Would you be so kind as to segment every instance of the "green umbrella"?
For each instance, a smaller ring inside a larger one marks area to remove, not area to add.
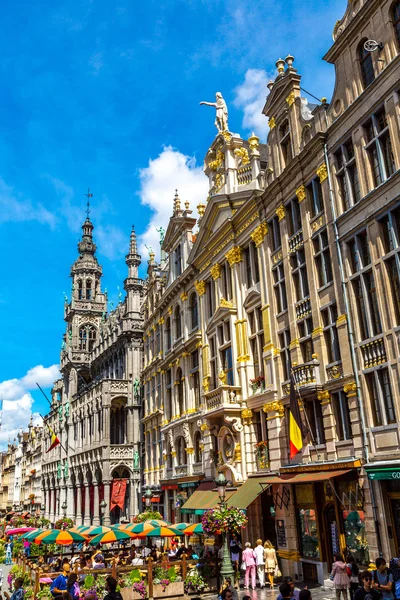
[[[155,526],[150,525],[146,522],[134,524],[125,525],[120,527],[120,530],[125,531],[129,531],[136,534],[143,534],[155,528]]]
[[[191,535],[198,534],[196,535],[202,534],[204,533],[202,524],[200,523],[196,523],[198,524],[187,525],[186,523],[186,527],[184,531],[185,534],[190,536]]]
[[[169,537],[182,536],[184,535],[183,531],[181,531],[172,527],[158,527],[146,533],[146,537]]]
[[[181,523],[175,524],[175,523],[171,526],[175,529],[177,529],[181,531],[183,531],[190,525],[187,523]]]
[[[92,537],[111,531],[112,531],[113,527],[101,526],[83,526],[77,530],[83,535],[86,535]]]
[[[99,543],[103,544],[108,543],[135,538],[136,535],[128,531],[123,531],[115,528],[105,533],[102,533],[92,538],[89,543],[91,545],[96,545]]]
[[[36,538],[33,539],[34,543],[38,545],[42,543],[46,544],[69,545],[74,543],[87,541],[87,537],[71,530],[70,531],[66,530],[52,529],[54,530],[48,530],[36,535]]]
[[[23,535],[22,538],[28,541],[33,541],[39,534],[44,532],[47,531],[47,530],[39,528],[32,531]]]

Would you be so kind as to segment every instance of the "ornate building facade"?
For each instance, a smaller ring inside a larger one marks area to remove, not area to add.
[[[261,535],[276,544],[285,574],[321,582],[327,577],[335,551],[349,549],[361,564],[382,553],[387,557],[397,555],[400,545],[399,346],[400,146],[399,142],[400,2],[362,0],[349,2],[345,15],[334,27],[334,42],[324,59],[335,65],[336,81],[332,101],[311,104],[302,96],[300,76],[290,55],[277,61],[277,78],[269,83],[269,93],[263,111],[270,125],[266,146],[254,135],[247,140],[227,131],[219,132],[206,155],[205,172],[211,185],[207,203],[199,205],[197,225],[188,204],[176,196],[159,263],[150,255],[144,318],[144,425],[145,445],[144,483],[153,489],[153,500],[170,520],[193,519],[218,501],[212,479],[220,469],[230,482],[229,503],[247,510],[250,522],[245,534],[253,541]],[[291,375],[294,380],[307,437],[302,453],[288,460],[288,412]]]
[[[142,326],[141,305],[143,293],[143,281],[137,276],[140,262],[134,229],[131,234],[129,252],[126,258],[128,275],[124,283],[126,295],[124,300],[120,292],[117,308],[107,311],[107,292],[101,289],[102,270],[95,255],[96,249],[92,236],[93,226],[88,216],[82,227],[83,234],[78,246],[79,256],[71,268],[72,287],[71,300],[66,299],[64,314],[66,329],[62,345],[60,367],[62,377],[53,387],[51,412],[45,417],[45,427],[54,431],[61,443],[48,452],[50,441],[46,438],[43,459],[43,497],[46,517],[53,522],[65,514],[77,524],[105,524],[128,520],[140,510],[140,418],[141,402],[139,381],[142,357]],[[121,506],[112,506],[112,492],[115,485],[122,485],[126,492]]]

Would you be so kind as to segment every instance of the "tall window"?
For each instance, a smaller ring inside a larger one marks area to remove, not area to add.
[[[393,21],[398,47],[400,47],[400,2],[396,2],[393,7]]]
[[[156,354],[160,353],[161,347],[160,331],[160,327],[158,324],[156,327],[155,344]]]
[[[283,261],[273,267],[272,272],[273,273],[274,289],[276,305],[278,314],[286,310],[287,310],[287,303],[286,288]]]
[[[198,463],[202,461],[202,453],[200,443],[201,445],[201,435],[199,431],[197,431],[194,436],[194,463]]]
[[[292,158],[291,141],[289,122],[287,119],[280,127],[279,131],[280,143],[282,159],[282,167],[285,168]]]
[[[210,338],[210,376],[211,374],[210,387],[211,389],[215,389],[217,386],[217,362],[216,341],[216,337],[214,336]]]
[[[291,260],[291,264],[293,280],[295,289],[296,297],[297,302],[306,298],[309,296],[308,276],[307,275],[305,255],[304,248],[300,248],[292,255]]]
[[[290,354],[290,329],[288,328],[278,333],[279,342],[280,348],[280,355],[282,367],[284,381],[289,380],[290,376],[291,361]]]
[[[384,107],[379,110],[373,114],[369,120],[365,123],[364,128],[366,139],[366,149],[373,178],[374,187],[379,185],[395,172],[395,165],[387,118]]]
[[[122,403],[117,401],[113,401],[111,408],[110,421],[110,444],[122,444],[126,443],[126,411],[125,407]]]
[[[193,393],[194,399],[194,408],[197,410],[200,404],[200,386],[199,363],[199,352],[200,351],[196,350],[191,353],[191,367],[190,374],[192,385],[191,385]]]
[[[371,52],[365,50],[364,45],[366,39],[364,39],[360,42],[359,49],[359,57],[361,70],[362,80],[364,88],[368,87],[373,81],[374,81],[375,77]]]
[[[317,270],[318,282],[319,287],[326,285],[332,281],[332,266],[330,253],[328,239],[327,229],[317,232],[313,237],[314,257]]]
[[[335,156],[336,175],[338,183],[342,207],[342,210],[345,211],[352,206],[360,201],[360,191],[358,173],[352,139],[350,138],[338,149],[334,156]]]
[[[174,253],[174,267],[175,277],[177,277],[181,275],[182,271],[182,251],[181,244],[179,244],[176,249]]]
[[[244,264],[246,271],[246,280],[248,289],[260,281],[259,260],[258,251],[253,241],[244,251]]]
[[[171,369],[169,369],[166,374],[166,382],[165,386],[166,390],[165,411],[166,421],[170,421],[172,417],[172,374]]]
[[[301,223],[301,216],[299,203],[297,198],[292,200],[285,206],[286,210],[287,221],[288,231],[289,237],[300,231],[302,226]]]
[[[83,325],[79,330],[79,349],[83,351],[92,351],[96,340],[96,328],[92,325]]]
[[[83,285],[82,280],[78,280],[78,299],[81,300],[83,299]]]
[[[208,318],[211,319],[214,313],[215,307],[215,285],[214,280],[211,279],[207,281],[206,288],[206,292],[207,308]]]
[[[308,198],[310,202],[312,215],[315,216],[324,210],[323,202],[322,187],[319,178],[314,178],[311,183],[306,186],[306,193]]]
[[[198,328],[198,299],[197,294],[193,292],[190,297],[189,305],[190,311],[190,317],[191,329],[193,332],[193,330]]]
[[[400,324],[400,207],[397,207],[384,216],[380,221],[382,236],[383,249],[385,255],[384,259],[390,284],[390,289],[393,306],[393,313],[391,310],[388,317],[392,320],[391,325],[395,326]]]
[[[268,228],[271,233],[272,249],[273,253],[274,252],[280,248],[282,244],[281,245],[281,240],[280,225],[279,220],[277,216],[276,216],[268,222]]]
[[[397,422],[394,408],[394,403],[389,376],[388,368],[381,368],[381,369],[365,374],[367,384],[370,398],[370,403],[372,408],[374,425],[379,426]]]
[[[328,356],[328,362],[331,363],[336,362],[341,360],[338,336],[336,324],[337,318],[337,308],[335,302],[326,308],[321,309],[321,313],[323,325],[324,338]]]
[[[222,274],[221,272],[222,279],[222,283],[223,297],[228,300],[232,300],[232,281],[231,270],[228,263],[226,262],[225,262],[222,268]]]
[[[177,439],[176,444],[177,462],[178,466],[185,466],[187,461],[186,458],[186,443],[183,437],[182,436]]]
[[[220,360],[221,370],[225,373],[226,377],[226,384],[233,386],[234,384],[233,362],[231,340],[230,325],[229,320],[218,327],[218,342],[220,354]]]
[[[248,313],[248,318],[250,333],[249,339],[254,369],[254,377],[262,376],[264,371],[263,368],[263,349],[265,344],[264,337],[264,332],[262,318],[262,312],[260,306]]]
[[[182,320],[181,311],[179,306],[177,306],[175,310],[174,318],[175,326],[175,340],[179,340],[182,336]]]
[[[89,278],[87,281],[86,279],[86,300],[91,300],[92,298],[92,282]]]
[[[177,405],[178,415],[181,416],[184,414],[184,390],[183,383],[184,385],[183,379],[182,372],[181,368],[178,368],[176,372],[176,381],[177,401]]]
[[[351,431],[350,417],[348,404],[346,394],[342,391],[332,393],[332,403],[333,411],[335,419],[336,439],[339,441],[346,440],[350,440],[352,436]]]
[[[321,404],[317,399],[313,399],[304,403],[307,416],[307,420],[306,425],[310,427],[312,435],[312,443],[316,443],[318,445],[325,444],[325,435],[323,423],[323,418]]]
[[[313,327],[312,322],[312,318],[310,317],[303,320],[298,323],[299,336],[300,348],[303,360],[303,362],[310,362],[312,359],[313,350],[312,333]]]
[[[169,351],[171,347],[171,321],[170,317],[168,317],[165,322],[165,346],[167,351]]]

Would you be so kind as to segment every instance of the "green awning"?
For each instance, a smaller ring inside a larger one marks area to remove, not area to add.
[[[238,508],[245,509],[265,490],[265,486],[262,487],[260,484],[266,482],[266,476],[262,477],[253,477],[248,479],[231,497],[228,502],[228,505]]]
[[[214,490],[197,490],[190,496],[181,509],[181,513],[186,514],[193,514],[202,515],[206,510],[211,508],[215,508],[219,502],[219,497],[216,489]],[[226,491],[226,498],[228,499],[234,492]]]
[[[398,467],[392,466],[394,467],[365,467],[369,479],[374,480],[400,480],[400,466]]]

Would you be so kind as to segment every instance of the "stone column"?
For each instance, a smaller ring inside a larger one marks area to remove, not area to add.
[[[61,505],[60,494],[60,487],[57,485],[55,488],[55,505],[54,516],[54,520],[56,520],[60,518]]]
[[[104,499],[107,505],[105,509],[103,520],[103,525],[108,526],[110,525],[110,481],[106,480],[107,481],[103,481],[104,489]]]
[[[83,524],[82,519],[82,489],[80,485],[77,486],[77,490],[76,515],[76,525],[81,525]]]
[[[54,504],[54,488],[50,487],[48,491],[48,501],[47,518],[51,521],[55,520],[54,519],[54,513],[53,508]]]
[[[90,489],[89,484],[90,483],[86,482],[84,483],[85,489],[85,504],[84,513],[83,524],[87,526],[91,525],[90,504]]]
[[[69,484],[67,488],[67,516],[73,520],[75,524],[76,522],[76,518],[74,512],[74,502],[73,485]]]
[[[99,490],[97,480],[94,484],[94,500],[93,521],[93,525],[100,525],[100,518],[99,497]]]

